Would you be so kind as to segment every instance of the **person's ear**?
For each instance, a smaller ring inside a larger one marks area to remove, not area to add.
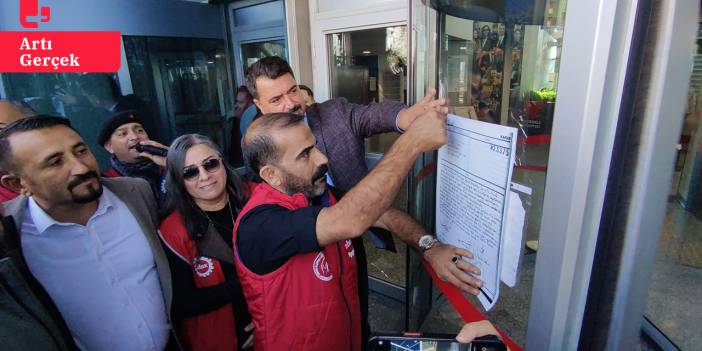
[[[103,146],[110,154],[114,154],[114,149],[110,140],[108,140]]]
[[[14,175],[10,174],[5,174],[0,179],[0,183],[4,187],[13,191],[14,192],[29,196],[31,194],[28,189],[24,187],[20,178]]]
[[[282,175],[278,168],[272,165],[265,165],[260,169],[259,173],[259,177],[263,180],[268,184],[276,188],[282,186]]]
[[[263,111],[260,103],[260,100],[256,98],[255,98],[252,100],[255,105],[256,105],[259,110]]]

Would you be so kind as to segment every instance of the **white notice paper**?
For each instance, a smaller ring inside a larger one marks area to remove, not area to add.
[[[473,120],[450,114],[447,122],[448,142],[438,152],[436,222],[439,241],[469,250],[475,257],[470,262],[481,270],[480,278],[484,284],[478,297],[487,312],[493,307],[499,296],[499,288],[501,267],[502,243],[506,230],[509,193],[517,135],[517,129]]]
[[[524,245],[523,239],[524,229],[524,221],[526,213],[519,194],[514,190],[510,191],[509,207],[507,213],[507,228],[503,242],[503,257],[501,267],[501,279],[508,287],[514,287],[517,283],[519,262],[521,258]]]

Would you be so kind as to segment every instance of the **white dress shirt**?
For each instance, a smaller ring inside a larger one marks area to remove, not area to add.
[[[106,350],[163,350],[168,341],[170,327],[153,255],[146,237],[132,214],[124,203],[104,186],[97,210],[85,225],[57,222],[36,204],[33,198],[29,199],[21,230],[21,244],[28,267],[32,273],[48,292],[64,318],[77,344],[81,349],[95,351]]]

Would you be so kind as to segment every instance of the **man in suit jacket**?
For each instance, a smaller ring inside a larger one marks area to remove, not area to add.
[[[291,69],[286,61],[278,57],[268,57],[260,60],[249,68],[247,74],[247,85],[254,98],[254,102],[263,113],[288,112],[303,115],[316,139],[316,146],[328,159],[328,182],[339,190],[348,191],[368,173],[365,161],[364,138],[377,134],[395,131],[403,132],[420,115],[430,109],[446,114],[445,99],[434,100],[432,91],[421,101],[412,107],[396,102],[373,103],[368,105],[353,104],[342,98],[333,99],[307,107],[303,101]],[[477,295],[482,282],[460,269],[479,275],[479,269],[460,260],[451,260],[457,256],[473,257],[470,252],[448,245],[441,244],[418,223],[402,211],[390,208],[379,219],[399,238],[422,254],[442,280],[447,280],[465,292]],[[359,237],[354,244],[359,270],[359,289],[363,318],[367,318],[367,269],[362,241]]]
[[[4,185],[23,195],[4,204],[4,211],[17,229],[14,235],[10,231],[2,236],[3,253],[9,260],[0,260],[15,270],[9,295],[27,298],[29,294],[35,296],[32,312],[26,304],[17,303],[15,308],[40,321],[37,334],[51,337],[55,344],[47,349],[70,349],[76,347],[92,350],[161,350],[176,347],[171,337],[168,313],[172,296],[170,274],[167,261],[156,232],[158,223],[157,206],[147,182],[139,179],[117,178],[111,179],[99,178],[97,162],[83,140],[66,119],[49,116],[39,116],[21,120],[0,132],[0,167],[8,172],[1,180]],[[32,341],[31,336],[35,331],[31,329],[14,335],[13,348]]]

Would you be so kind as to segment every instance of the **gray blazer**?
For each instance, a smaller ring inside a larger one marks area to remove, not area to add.
[[[368,105],[362,105],[351,103],[343,98],[337,98],[309,106],[306,111],[308,124],[316,138],[316,147],[329,158],[328,165],[334,181],[334,186],[344,191],[348,191],[369,172],[365,162],[365,149],[364,142],[366,138],[377,134],[396,131],[396,117],[399,112],[408,106],[398,102],[392,102],[372,103]]]
[[[125,203],[141,228],[147,239],[152,250],[166,307],[170,318],[170,310],[172,299],[172,286],[170,270],[167,259],[160,242],[157,232],[159,222],[157,212],[158,208],[149,185],[145,180],[137,178],[117,177],[113,178],[101,178],[101,183]],[[15,199],[4,203],[5,216],[10,216],[14,219],[18,233],[21,229],[21,225],[28,198],[24,196],[20,196]],[[21,257],[21,246],[18,241],[21,236],[21,231],[18,237],[10,243],[11,249],[20,251]],[[28,282],[36,281],[29,271],[25,269],[24,273]],[[4,242],[8,242],[7,238],[2,238]],[[42,290],[36,287],[32,290]],[[63,320],[58,322],[63,325]]]

